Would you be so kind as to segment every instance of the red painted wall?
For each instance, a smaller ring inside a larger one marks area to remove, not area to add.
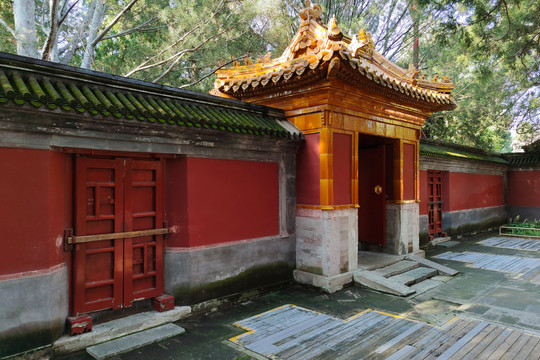
[[[0,164],[1,168],[0,187],[0,240],[2,248],[0,255],[0,275],[5,275],[29,271],[46,269],[64,262],[63,239],[63,232],[65,228],[70,227],[71,219],[71,179],[72,166],[70,156],[56,151],[6,148],[0,148]]]
[[[504,205],[504,191],[503,176],[463,173],[444,172],[442,180],[443,189],[442,196],[444,202],[443,207],[443,211],[453,211]],[[420,171],[420,215],[427,215],[428,187],[427,171]]]
[[[307,134],[304,141],[299,150],[297,159],[296,180],[296,188],[297,204],[320,205],[320,153],[319,149],[320,145],[320,134]]]
[[[334,198],[334,205],[340,205],[351,204],[352,201],[351,196],[351,167],[352,161],[351,156],[351,136],[346,134],[341,134],[337,133],[333,135],[333,176]]]
[[[419,178],[420,184],[419,182],[420,190],[420,195],[419,214],[422,215],[427,215],[428,213],[427,209],[428,193],[428,180],[427,171],[421,170],[419,172]]]
[[[532,207],[540,207],[540,170],[536,170],[534,171],[523,171],[509,172],[507,178],[507,202],[509,206]]]
[[[449,200],[444,199],[448,208],[442,210],[452,211],[487,207],[504,205],[504,187],[503,176],[461,173],[455,173],[449,172],[449,183],[448,187],[449,193]],[[443,180],[443,187],[446,185]]]
[[[167,171],[166,199],[167,216],[170,226],[179,226],[179,232],[171,236],[168,246],[201,246],[275,235],[279,235],[279,171],[277,163],[191,158],[168,160]]]
[[[403,192],[404,200],[415,200],[415,186],[414,182],[415,168],[415,147],[413,144],[409,144],[405,143],[403,146]]]

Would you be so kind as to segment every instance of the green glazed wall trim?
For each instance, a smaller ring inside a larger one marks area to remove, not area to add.
[[[21,105],[29,104],[41,110],[60,110],[66,112],[86,113],[100,116],[141,120],[163,125],[192,127],[218,130],[250,135],[289,139],[299,139],[302,133],[294,133],[281,126],[277,120],[285,120],[253,111],[225,107],[217,104],[194,102],[168,95],[142,93],[136,88],[131,89],[127,81],[125,88],[109,87],[106,83],[100,84],[55,77],[53,73],[49,76],[19,68],[16,70],[3,67],[0,61],[0,105],[12,104]]]

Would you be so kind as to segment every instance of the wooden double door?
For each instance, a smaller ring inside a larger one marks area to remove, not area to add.
[[[134,301],[146,299],[161,295],[164,287],[163,270],[163,236],[164,232],[163,175],[163,160],[140,160],[128,158],[100,158],[80,157],[76,159],[75,176],[75,233],[73,237],[72,308],[73,315],[106,309],[117,309],[131,306]]]

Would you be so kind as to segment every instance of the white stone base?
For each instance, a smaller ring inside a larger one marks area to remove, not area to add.
[[[419,203],[407,203],[405,204],[387,204],[386,209],[386,245],[385,252],[396,255],[404,255],[417,252],[419,249]]]
[[[326,210],[296,209],[296,268],[305,272],[327,276],[332,276],[352,271],[357,270],[358,234],[358,219],[357,210],[353,209]]]
[[[295,281],[300,283],[317,287],[328,293],[333,293],[340,290],[347,284],[352,283],[353,279],[354,271],[351,271],[344,273],[332,276],[326,276],[314,274],[307,272],[299,270],[294,270],[293,274]]]

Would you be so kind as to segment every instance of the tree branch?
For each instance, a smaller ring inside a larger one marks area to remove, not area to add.
[[[188,49],[183,50],[176,54],[174,55],[178,57],[174,60],[174,61],[162,74],[152,81],[153,83],[160,81],[164,77],[171,72],[174,67],[186,53],[191,53],[195,52],[205,45],[205,44],[229,30],[230,29],[223,29],[222,31],[213,35],[209,37],[194,48]],[[171,59],[175,57],[171,57],[170,59]]]
[[[76,0],[73,4],[64,14],[58,23],[59,28],[63,23],[67,17],[68,15],[75,6],[80,0]]]
[[[92,43],[92,46],[96,46],[110,30],[119,20],[125,13],[133,7],[133,5],[139,0],[133,0],[121,10],[111,22],[96,38]]]
[[[223,5],[225,0],[222,0],[218,5],[216,11],[203,23],[198,25],[187,32],[180,38],[172,44],[158,53],[158,54],[148,59],[142,63],[134,69],[128,72],[124,77],[129,77],[137,72],[160,65],[171,60],[174,56],[168,59],[154,64],[148,65],[151,61],[158,58],[170,49],[182,42],[190,35],[197,30],[208,23],[212,19],[220,13],[223,9]]]
[[[217,71],[230,64],[240,59],[241,59],[245,58],[249,56],[249,52],[239,57],[233,59],[217,67],[216,67],[210,72],[196,81],[191,83],[180,86],[177,88],[183,88],[192,86],[196,85],[212,75]]]
[[[111,39],[127,35],[138,31],[142,29],[150,23],[156,19],[157,18],[151,18],[151,19],[135,27],[116,34],[106,36],[102,38],[102,41]],[[153,29],[157,29],[159,28],[155,28]],[[144,29],[147,30],[149,29]]]
[[[0,24],[4,26],[12,35],[12,36],[16,37],[16,34],[14,30],[5,22],[4,21],[4,20],[0,18]]]

